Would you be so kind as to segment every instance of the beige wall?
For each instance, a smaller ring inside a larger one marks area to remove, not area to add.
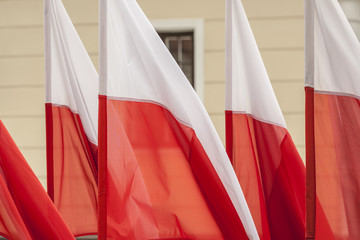
[[[0,116],[33,169],[44,184],[46,180],[44,101],[44,77],[42,0],[0,0]],[[303,0],[244,0],[243,2],[277,96],[282,109],[290,132],[302,156],[304,157],[304,102],[303,79],[304,57],[303,4]],[[204,68],[205,82],[204,87],[205,105],[222,139],[225,137],[224,116],[224,87],[225,83],[224,28],[224,1],[216,0],[138,0],[141,6],[150,19],[187,18],[204,18]],[[66,7],[95,65],[98,66],[98,0],[63,0]]]

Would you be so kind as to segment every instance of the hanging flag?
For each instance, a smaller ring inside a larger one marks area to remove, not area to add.
[[[100,0],[100,82],[99,119],[99,239],[249,239],[258,239],[258,235],[235,174],[220,140],[203,105],[177,64],[136,2],[132,0]]]
[[[360,73],[360,44],[337,0],[320,0],[312,1],[306,0],[305,4],[306,38],[305,51],[306,61],[305,76],[306,110],[307,184],[307,220],[306,233],[308,239],[360,239],[360,174],[360,83],[359,79]],[[329,225],[330,229],[324,229],[322,220],[319,214],[321,208]],[[315,193],[318,199],[317,204],[315,200]]]
[[[53,240],[75,239],[53,204],[35,175],[17,147],[10,135],[0,120],[0,235],[6,238],[15,240],[40,239],[55,239]]]
[[[226,147],[248,204],[260,237],[264,240],[277,239],[296,239],[303,240],[305,235],[305,167],[288,131],[283,117],[253,35],[243,7],[240,0],[226,0],[226,9]]]
[[[98,75],[63,5],[61,0],[45,0],[45,54],[46,76],[46,130],[47,152],[47,171],[48,191],[49,195],[75,236],[93,234],[97,234],[97,129],[98,93]]]

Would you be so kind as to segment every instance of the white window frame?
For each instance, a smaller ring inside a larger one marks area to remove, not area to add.
[[[192,31],[194,35],[194,88],[201,100],[204,101],[204,20],[196,18],[195,19],[158,19],[150,20],[155,29],[159,32],[181,32]]]

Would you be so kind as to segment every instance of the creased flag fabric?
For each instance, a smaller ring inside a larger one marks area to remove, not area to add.
[[[40,239],[54,239],[63,240],[74,239],[73,235],[46,193],[44,189],[17,147],[10,135],[0,120],[0,234],[6,238],[15,240]]]
[[[132,0],[100,0],[100,87],[99,116],[99,239],[258,239],[258,235],[235,174],[220,140],[199,98],[152,26],[136,2]]]
[[[97,147],[98,75],[63,5],[61,0],[44,0],[45,18],[45,55],[46,77],[46,128],[48,193],[51,198],[73,233],[77,236],[97,233]]]
[[[307,230],[307,239],[360,239],[360,207],[359,203],[360,189],[360,84],[360,44],[337,0],[322,0],[310,1],[306,0],[305,4],[306,36],[305,54],[306,58],[305,79],[306,103],[306,111],[307,169]],[[321,207],[329,227],[324,229],[322,220],[318,214]],[[318,202],[313,201],[315,193],[318,198]]]
[[[259,234],[260,239],[304,239],[305,233],[305,167],[288,131],[281,111],[276,98],[244,10],[240,0],[226,0],[226,145],[228,153],[242,188]]]

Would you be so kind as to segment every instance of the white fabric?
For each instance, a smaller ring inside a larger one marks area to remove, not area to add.
[[[264,65],[242,4],[240,0],[226,0],[226,110],[248,114],[259,120],[286,128],[286,124],[281,111],[272,87]]]
[[[98,106],[98,75],[66,11],[61,0],[44,0],[45,20],[45,55],[46,77],[46,103],[51,103],[56,105],[69,107],[72,112],[79,114],[85,133],[89,140],[93,143],[97,145]]]
[[[148,101],[155,102],[166,107],[178,120],[192,128],[202,144],[231,199],[238,214],[250,239],[259,239],[252,218],[236,176],[222,144],[206,111],[200,100],[177,64],[138,5],[135,0],[105,0],[100,2],[100,89],[100,93],[115,98],[123,98],[138,101]]]
[[[306,52],[305,85],[312,87],[317,91],[332,92],[332,94],[347,95],[360,97],[360,44],[337,0],[306,0],[305,16],[306,20]]]

